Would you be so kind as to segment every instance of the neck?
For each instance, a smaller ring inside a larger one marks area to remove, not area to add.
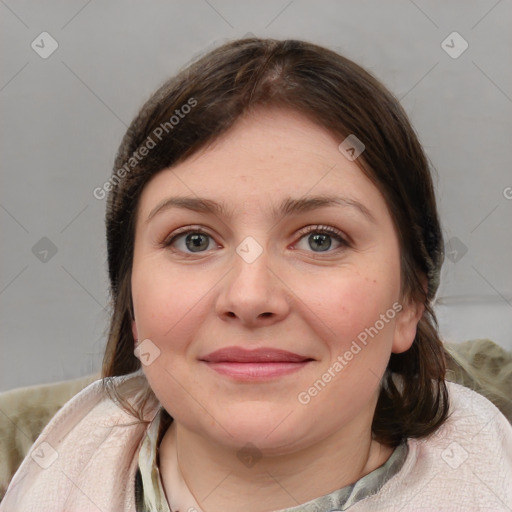
[[[164,436],[160,448],[160,459],[163,483],[167,493],[171,485],[166,481],[165,460],[170,455],[168,446],[176,447],[180,472],[189,489],[204,512],[228,512],[242,509],[248,512],[261,512],[294,507],[353,483],[385,463],[394,450],[371,439],[371,429],[360,430],[352,429],[358,434],[349,436],[346,427],[313,445],[298,451],[277,457],[267,456],[244,465],[237,456],[239,449],[222,446],[174,422]]]

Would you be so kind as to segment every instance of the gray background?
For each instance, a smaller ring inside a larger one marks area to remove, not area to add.
[[[103,220],[106,201],[93,198],[93,190],[108,179],[114,156],[128,123],[153,90],[193,57],[226,40],[247,35],[305,39],[337,50],[372,71],[402,101],[438,174],[436,185],[444,232],[449,245],[436,307],[443,337],[451,342],[486,336],[512,350],[512,172],[512,59],[511,0],[403,1],[228,1],[222,0],[164,1],[0,1],[0,49],[1,160],[0,219],[2,255],[0,265],[0,390],[81,376],[99,370],[108,320],[106,257]],[[46,30],[58,43],[58,49],[45,60],[31,48],[32,41],[42,46],[40,34]],[[457,30],[470,47],[455,59],[464,42],[448,35]]]

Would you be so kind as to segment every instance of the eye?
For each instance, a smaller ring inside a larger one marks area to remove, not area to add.
[[[162,243],[162,247],[169,247],[174,246],[178,251],[186,253],[195,253],[204,252],[209,249],[213,248],[213,246],[217,246],[210,235],[200,228],[195,228],[193,229],[189,229],[176,232]]]
[[[313,249],[313,252],[325,252],[332,248],[332,239],[335,239],[339,245],[338,248],[343,247],[347,247],[349,246],[348,242],[344,239],[343,234],[338,230],[332,227],[316,225],[317,226],[309,226],[300,231],[299,234],[302,235],[301,240],[305,239],[310,249]]]
[[[161,243],[162,247],[171,247],[173,250],[187,254],[201,253],[219,246],[215,242],[212,236],[199,227],[189,228],[191,227],[176,231],[168,238]],[[345,239],[342,232],[330,226],[324,226],[317,225],[304,228],[299,232],[300,238],[299,244],[305,239],[309,246],[306,250],[312,249],[315,253],[327,252],[332,246],[332,240],[334,239],[338,245],[338,249],[341,247],[348,247],[349,243]],[[304,250],[303,246],[298,248]]]

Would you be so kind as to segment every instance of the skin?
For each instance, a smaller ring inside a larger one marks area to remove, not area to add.
[[[158,399],[175,421],[165,434],[160,447],[160,467],[164,489],[169,496],[168,463],[174,443],[177,447],[180,472],[202,509],[209,512],[242,510],[258,512],[295,506],[350,484],[385,463],[393,450],[371,439],[371,425],[382,377],[391,353],[403,352],[411,346],[424,307],[400,297],[400,249],[397,235],[383,196],[361,170],[338,150],[340,139],[296,112],[282,109],[259,110],[239,119],[229,132],[179,165],[158,173],[142,191],[137,216],[132,282],[135,317],[133,333],[136,340],[149,339],[161,352],[144,371]],[[221,348],[234,345],[250,348],[273,346],[315,359],[298,372],[260,382],[240,382],[214,372],[197,358]],[[395,303],[400,303],[403,309],[378,332],[328,384],[306,406],[297,400],[298,393],[305,391],[348,349],[359,333],[372,326]],[[364,205],[376,220],[372,222],[354,208],[335,205],[275,218],[271,212],[287,197],[302,198],[322,193],[355,199]],[[146,223],[149,214],[158,204],[172,196],[201,197],[225,203],[231,217],[174,208],[161,211]],[[319,225],[336,227],[350,243],[346,246],[332,235],[330,249],[321,252],[310,236],[313,232],[298,234],[302,228]],[[188,226],[192,231],[200,225],[212,237],[203,239],[206,250],[195,252],[185,242],[186,233],[167,248],[161,243],[179,228]],[[236,248],[249,235],[262,247],[262,254],[250,264],[237,254]],[[241,463],[236,453],[249,442],[256,446],[261,459],[250,468]]]

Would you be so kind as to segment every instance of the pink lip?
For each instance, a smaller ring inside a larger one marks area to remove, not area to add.
[[[215,351],[199,359],[204,361],[216,363],[223,362],[250,363],[294,363],[306,361],[312,358],[283,350],[264,347],[250,350],[235,346],[231,346]]]
[[[250,350],[244,349],[240,347],[228,347],[211,353],[199,359],[205,363],[212,369],[221,374],[232,377],[238,380],[254,380],[267,379],[281,376],[292,373],[301,369],[310,362],[312,358],[282,350],[270,348],[261,348]]]

